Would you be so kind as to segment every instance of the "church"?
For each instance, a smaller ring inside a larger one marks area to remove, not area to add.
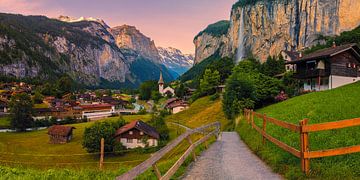
[[[163,96],[168,96],[166,95],[174,96],[175,94],[175,90],[173,88],[169,87],[164,88],[164,82],[162,74],[162,72],[160,72],[160,77],[158,82],[159,88],[159,93]]]

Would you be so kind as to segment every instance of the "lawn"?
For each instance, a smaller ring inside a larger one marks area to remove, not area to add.
[[[338,89],[321,92],[312,93],[293,98],[284,102],[273,105],[257,110],[257,112],[264,113],[268,116],[295,124],[299,124],[300,120],[308,118],[310,124],[329,122],[360,117],[360,110],[359,106],[360,98],[360,83],[355,83]],[[304,178],[329,179],[356,179],[360,178],[360,153],[345,155],[341,156],[312,159],[310,165],[311,171],[309,176],[305,177],[301,172],[299,159],[284,151],[269,142],[264,146],[261,145],[261,136],[247,124],[241,121],[237,129],[240,135],[255,153],[265,160],[275,171],[282,174],[287,178],[291,179]],[[318,150],[360,145],[360,126],[349,128],[319,132],[310,133],[309,137],[310,141],[310,150]],[[292,132],[268,123],[266,128],[269,134],[293,147],[299,149],[299,134]],[[262,121],[256,120],[257,125],[261,127]]]

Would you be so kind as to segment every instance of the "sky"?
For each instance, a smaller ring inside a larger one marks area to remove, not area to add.
[[[110,26],[113,27],[125,24],[136,26],[142,33],[154,40],[157,46],[166,47],[174,47],[179,49],[186,53],[194,53],[195,49],[193,43],[193,39],[197,33],[204,29],[208,25],[224,19],[228,20],[230,16],[231,7],[237,0],[0,0],[0,12],[7,13],[12,13],[28,15],[44,15],[53,18],[55,18],[61,15],[65,15],[76,18],[81,17],[92,17],[102,19]]]

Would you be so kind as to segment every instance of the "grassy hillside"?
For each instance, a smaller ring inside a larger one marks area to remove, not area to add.
[[[218,121],[221,122],[222,128],[222,129],[226,128],[229,124],[229,122],[225,117],[223,113],[222,108],[221,102],[220,100],[212,101],[211,102],[210,97],[205,97],[196,101],[191,105],[189,109],[181,112],[177,114],[170,116],[169,115],[166,119],[167,121],[179,123],[191,128],[194,128],[214,122]]]
[[[110,162],[110,164],[105,164],[105,171],[98,171],[98,155],[76,156],[66,156],[69,155],[86,153],[81,144],[81,139],[84,129],[93,123],[74,124],[77,129],[74,130],[74,138],[70,143],[63,145],[48,144],[48,137],[45,130],[33,132],[21,133],[0,133],[0,160],[5,161],[17,161],[33,163],[43,163],[43,165],[28,164],[18,166],[0,161],[0,179],[14,179],[18,178],[25,179],[48,179],[46,178],[57,179],[71,178],[80,179],[112,179],[121,174],[150,157],[150,154],[132,153],[128,153],[124,156],[118,156],[114,157],[110,156],[105,157],[105,162]],[[220,101],[210,101],[209,97],[205,97],[193,103],[190,109],[175,115],[168,116],[166,120],[180,123],[193,128],[198,127],[216,121],[222,122],[223,127],[227,125],[227,120],[223,118]],[[162,158],[158,165],[161,172],[165,173],[168,169],[181,155],[189,146],[188,142],[184,141],[173,150]],[[169,123],[168,126],[170,130],[170,139],[173,139],[185,131],[174,124]],[[150,119],[151,115],[138,115],[134,116],[123,116],[126,121],[130,121],[140,119],[146,121]],[[25,155],[19,156],[14,156],[5,153],[27,154],[34,155],[58,154],[62,156],[56,157],[34,157]],[[151,168],[137,179],[155,179],[155,176]],[[191,162],[191,156],[178,171],[174,177],[178,177],[186,170],[186,166]],[[60,163],[71,163],[92,162],[87,164],[53,166],[47,165],[55,162]],[[201,146],[195,150],[198,154],[205,147]],[[119,117],[114,117],[106,119],[107,121],[115,120]],[[193,141],[201,137],[197,135],[192,137]],[[13,165],[8,168],[7,165]]]
[[[258,110],[261,113],[266,113],[267,116],[296,124],[304,118],[308,118],[310,124],[329,122],[360,117],[359,101],[360,83],[356,83],[336,89],[322,92],[311,93],[301,96]],[[237,129],[240,135],[252,149],[278,172],[285,175],[288,178],[304,178],[301,172],[299,159],[278,148],[270,142],[263,146],[261,144],[261,136],[247,124],[241,121]],[[314,159],[311,160],[311,168],[310,177],[315,178],[323,178],[338,179],[342,178],[349,179],[360,178],[360,153],[347,155]],[[360,145],[360,127],[352,127],[343,129],[310,133],[310,149],[314,150],[329,149],[356,145]],[[299,134],[280,128],[268,123],[267,128],[267,132],[278,139],[298,149],[299,149]],[[261,121],[257,119],[257,124],[261,127]]]

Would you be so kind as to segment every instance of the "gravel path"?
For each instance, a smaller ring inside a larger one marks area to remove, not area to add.
[[[282,179],[280,176],[272,172],[270,168],[255,155],[251,151],[242,140],[241,140],[236,132],[223,132],[221,139],[216,142],[198,158],[198,160],[190,166],[188,170],[183,179],[196,180],[218,180],[222,179],[229,180],[237,179],[246,180],[259,180],[264,179],[269,180]]]

